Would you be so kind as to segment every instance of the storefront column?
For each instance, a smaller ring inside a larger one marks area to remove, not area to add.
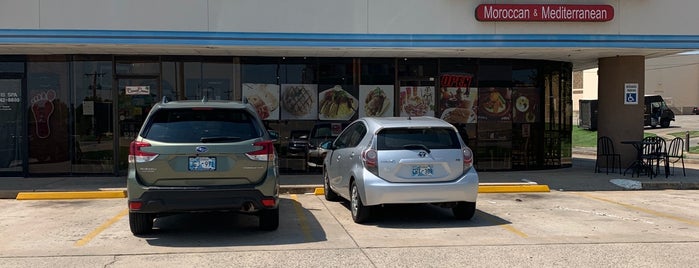
[[[624,169],[635,160],[637,150],[631,145],[620,143],[624,141],[642,140],[644,130],[644,104],[645,58],[641,56],[617,56],[619,57],[599,58],[598,89],[598,136],[607,136],[613,138],[615,150],[621,154],[621,162]],[[628,83],[631,89],[637,84],[637,104],[626,104],[625,87]]]

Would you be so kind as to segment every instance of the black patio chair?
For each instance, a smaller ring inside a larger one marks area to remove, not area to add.
[[[603,157],[604,158],[606,171],[606,174],[609,174],[610,160],[611,159],[612,172],[615,172],[616,163],[620,164],[619,165],[619,170],[621,175],[621,157],[619,153],[616,153],[612,139],[606,136],[600,136],[597,141],[597,156],[595,164],[595,173],[598,173],[600,171],[599,164]]]
[[[665,172],[666,177],[669,175],[668,172],[669,167],[666,160],[666,141],[662,138],[658,136],[651,136],[643,138],[643,151],[641,157],[644,163],[645,169],[652,180],[654,174],[659,174],[659,167],[661,162],[664,162]]]
[[[676,137],[670,141],[670,143],[667,149],[666,160],[667,164],[672,163],[672,176],[674,173],[675,163],[681,161],[682,167],[683,175],[686,176],[684,161],[684,138]]]

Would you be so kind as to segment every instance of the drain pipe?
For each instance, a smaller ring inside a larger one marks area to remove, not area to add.
[[[689,152],[690,144],[690,136],[689,131],[686,131],[685,139],[686,137],[685,150],[687,152]]]

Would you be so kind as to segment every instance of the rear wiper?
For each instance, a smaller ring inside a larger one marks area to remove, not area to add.
[[[417,150],[421,149],[429,153],[431,152],[429,148],[426,146],[422,144],[407,144],[403,146],[404,149],[411,150]]]
[[[241,139],[240,137],[230,136],[217,136],[215,137],[202,137],[200,140],[200,142],[205,143],[212,143],[227,142],[240,141]]]

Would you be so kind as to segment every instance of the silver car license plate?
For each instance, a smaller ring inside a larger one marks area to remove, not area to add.
[[[212,171],[216,170],[216,157],[189,157],[188,160],[188,170],[193,171]]]
[[[433,169],[432,165],[413,165],[412,168],[412,176],[415,177],[419,177],[432,176],[433,174]]]

